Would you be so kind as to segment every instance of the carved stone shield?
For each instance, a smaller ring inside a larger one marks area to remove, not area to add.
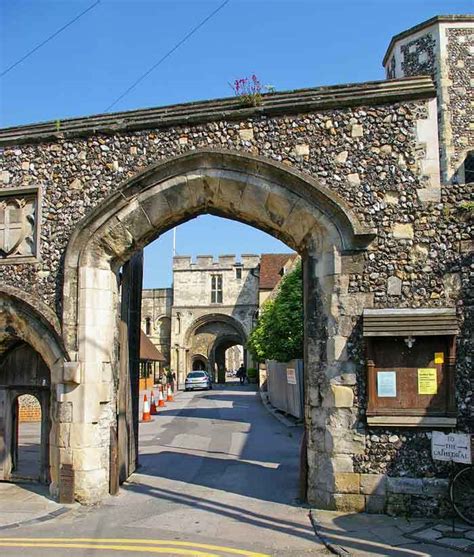
[[[32,255],[32,244],[28,241],[34,233],[34,199],[26,197],[6,197],[0,201],[0,257],[8,257]]]

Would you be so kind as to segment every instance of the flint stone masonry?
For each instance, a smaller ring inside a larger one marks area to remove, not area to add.
[[[474,131],[470,123],[472,119],[473,84],[474,73],[472,61],[472,50],[474,43],[474,17],[467,15],[435,17],[400,34],[393,38],[384,59],[387,75],[390,79],[417,75],[430,75],[435,82],[438,92],[438,113],[440,136],[440,157],[442,181],[453,184],[464,181],[463,161],[468,151],[474,144]],[[420,201],[433,201],[421,195]],[[446,111],[444,107],[451,107]]]
[[[39,259],[28,264],[4,257],[0,270],[0,342],[3,351],[20,338],[40,352],[51,371],[51,492],[57,494],[60,465],[74,464],[76,499],[88,504],[100,501],[108,492],[110,428],[117,426],[120,335],[118,310],[123,278],[119,271],[130,257],[167,229],[195,215],[208,212],[241,220],[273,234],[302,254],[305,277],[305,376],[307,397],[308,463],[308,498],[311,503],[342,510],[385,509],[389,512],[414,512],[426,504],[432,513],[447,511],[434,483],[428,487],[423,478],[447,480],[449,468],[431,459],[429,431],[396,427],[370,428],[366,421],[366,365],[360,320],[364,308],[457,307],[460,329],[456,365],[457,430],[467,432],[472,425],[472,296],[471,223],[460,216],[457,207],[470,196],[469,185],[447,180],[460,146],[453,148],[449,127],[464,105],[450,104],[446,81],[438,81],[440,64],[455,60],[457,72],[466,72],[456,62],[465,55],[463,38],[468,31],[458,34],[451,58],[431,60],[426,40],[423,52],[407,48],[406,72],[416,64],[433,64],[437,90],[428,76],[263,95],[260,107],[241,106],[238,98],[63,121],[58,132],[54,123],[0,130],[1,196],[21,187],[38,187],[42,198]],[[394,41],[386,61],[393,78],[402,75],[400,45],[417,39],[410,34]],[[392,478],[392,491],[372,493],[368,476]],[[77,384],[64,383],[65,362],[77,362]],[[189,297],[182,302],[181,327],[185,326],[193,299]],[[442,174],[441,181],[435,150],[439,122]],[[450,20],[450,29],[471,25],[469,20]],[[184,269],[193,263],[183,260],[176,265]],[[345,374],[352,378],[347,384],[340,380]],[[424,26],[415,33],[427,34]],[[210,265],[202,259],[196,266]]]

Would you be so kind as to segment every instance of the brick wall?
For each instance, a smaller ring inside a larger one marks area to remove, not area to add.
[[[38,400],[34,396],[30,395],[23,395],[18,398],[19,410],[19,422],[37,422],[41,421],[41,408]]]

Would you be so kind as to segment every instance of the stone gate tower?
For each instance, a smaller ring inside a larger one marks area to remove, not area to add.
[[[474,180],[466,175],[466,170],[474,172],[472,157],[474,157],[474,68],[473,60],[474,50],[474,15],[450,15],[434,17],[393,37],[384,58],[383,62],[388,80],[421,75],[432,75],[437,91],[438,103],[439,143],[441,178],[442,184],[463,184]],[[438,201],[436,190],[426,191],[427,201]]]

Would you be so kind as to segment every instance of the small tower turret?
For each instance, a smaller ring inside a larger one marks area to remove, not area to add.
[[[437,88],[438,106],[441,181],[445,184],[452,183],[463,183],[472,180],[470,167],[473,162],[474,154],[474,15],[449,15],[434,17],[393,37],[384,58],[383,63],[388,79],[407,77],[418,75],[431,75]]]

